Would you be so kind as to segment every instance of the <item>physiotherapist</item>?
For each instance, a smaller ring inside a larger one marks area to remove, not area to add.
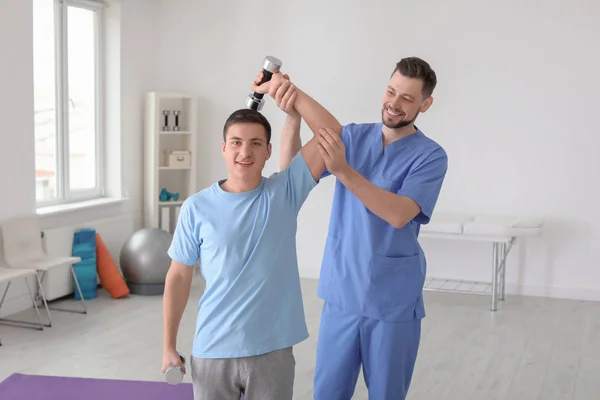
[[[405,399],[411,382],[420,342],[421,320],[426,316],[422,295],[426,272],[426,259],[418,240],[420,225],[429,223],[447,171],[448,158],[444,149],[414,125],[418,115],[428,110],[434,101],[432,95],[437,82],[436,74],[427,62],[417,57],[408,57],[399,61],[394,68],[383,96],[380,121],[371,123],[353,123],[343,126],[321,105],[297,87],[293,105],[294,109],[315,133],[326,168],[322,178],[331,175],[337,177],[329,227],[317,293],[324,301],[319,332],[313,397],[317,400],[349,400],[353,396],[361,365],[370,399]],[[297,132],[281,138],[281,169],[285,168],[302,146]],[[288,77],[278,73],[268,82],[259,86],[256,81],[252,86],[256,92],[269,93],[274,99],[278,88]]]

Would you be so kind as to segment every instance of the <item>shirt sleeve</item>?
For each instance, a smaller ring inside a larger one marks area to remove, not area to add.
[[[446,174],[448,162],[447,155],[443,149],[439,148],[412,171],[410,171],[401,188],[396,194],[410,198],[420,206],[421,212],[416,216],[415,220],[421,224],[425,224],[429,223],[431,217],[438,198]]]
[[[300,150],[294,157],[288,167],[283,170],[278,178],[282,182],[285,187],[286,196],[296,211],[299,211],[310,192],[317,184]]]
[[[168,250],[168,254],[171,259],[182,264],[190,266],[194,266],[198,260],[200,255],[199,223],[196,220],[196,216],[190,204],[187,200],[182,205],[171,245]]]

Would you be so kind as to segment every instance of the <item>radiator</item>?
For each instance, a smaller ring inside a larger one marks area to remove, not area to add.
[[[93,228],[99,234],[106,245],[114,261],[119,265],[119,257],[120,251],[123,245],[133,232],[133,219],[131,214],[124,214],[103,219],[94,220],[74,225],[63,226],[44,229],[43,240],[43,244],[46,251],[49,256],[72,256],[73,236],[75,231],[84,228]],[[43,284],[45,294],[48,300],[52,300],[72,294],[74,292],[72,276],[68,265],[54,268],[47,272]]]

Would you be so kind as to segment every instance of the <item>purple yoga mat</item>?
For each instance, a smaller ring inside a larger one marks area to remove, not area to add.
[[[30,375],[15,373],[0,383],[0,399],[5,400],[78,400],[82,399],[91,400],[131,400],[135,399],[146,400],[193,400],[193,389],[192,384],[184,383],[172,386],[164,382],[137,381],[79,378]]]

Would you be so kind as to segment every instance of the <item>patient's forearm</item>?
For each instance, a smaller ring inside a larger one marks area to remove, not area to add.
[[[287,115],[281,135],[280,158],[280,169],[283,170],[288,166],[295,155],[300,151],[302,144],[300,134],[301,116]]]
[[[297,97],[294,104],[294,107],[304,120],[315,135],[318,135],[320,129],[329,128],[341,136],[342,126],[339,122],[331,113],[315,100],[303,91],[296,87],[297,93]]]
[[[167,273],[163,298],[163,348],[168,349],[175,350],[177,334],[181,319],[189,297],[192,278],[192,268],[186,267],[189,270],[182,273],[176,268],[171,267]]]

